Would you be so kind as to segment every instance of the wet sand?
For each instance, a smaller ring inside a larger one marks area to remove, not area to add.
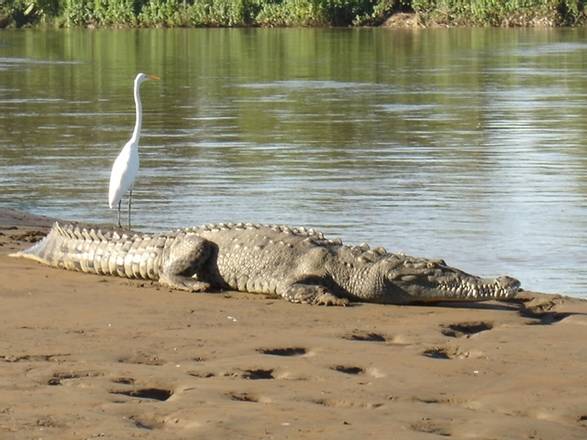
[[[50,268],[28,260],[6,257],[10,252],[26,247],[44,235],[51,221],[2,208],[0,222],[0,439],[359,439],[427,439],[451,437],[461,439],[587,439],[587,302],[561,296],[525,292],[519,302],[442,306],[403,306],[360,304],[345,308],[309,306],[244,293],[189,294],[160,287],[155,283],[85,274]]]

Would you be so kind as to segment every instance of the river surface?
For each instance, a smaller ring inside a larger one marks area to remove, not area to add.
[[[134,191],[134,224],[142,230],[158,230],[219,221],[246,221],[310,226],[354,244],[365,242],[416,256],[442,257],[450,264],[478,275],[510,274],[520,279],[525,288],[587,297],[587,30],[530,30],[460,29],[408,32],[383,29],[182,29],[174,30],[64,31],[0,31],[0,205],[40,214],[90,222],[113,222],[116,214],[106,206],[111,163],[130,136],[134,123],[132,80],[139,71],[160,75],[161,81],[142,84],[144,115],[140,173]]]

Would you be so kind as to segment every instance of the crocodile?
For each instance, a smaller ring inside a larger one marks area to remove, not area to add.
[[[180,229],[167,233],[151,234],[117,230],[104,230],[76,225],[55,223],[45,237],[28,249],[11,255],[31,259],[56,267],[103,275],[154,280],[168,287],[196,292],[234,290],[284,297],[289,302],[343,306],[352,301],[398,304],[427,303],[431,302],[501,300],[513,297],[520,290],[520,282],[508,275],[491,279],[478,277],[449,266],[441,259],[429,259],[388,252],[382,248],[371,248],[366,244],[355,246],[344,245],[340,239],[331,240],[315,229],[245,223],[220,223]]]

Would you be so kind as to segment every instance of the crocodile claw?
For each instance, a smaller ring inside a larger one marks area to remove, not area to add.
[[[316,296],[312,304],[318,305],[331,306],[340,306],[344,307],[349,305],[349,300],[346,298],[340,298],[328,292],[326,292]]]

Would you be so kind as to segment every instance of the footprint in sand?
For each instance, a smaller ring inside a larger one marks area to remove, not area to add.
[[[249,369],[242,372],[241,377],[245,379],[255,380],[264,379],[274,379],[273,373],[274,369]]]
[[[53,386],[58,385],[63,385],[65,381],[78,379],[92,377],[98,377],[104,375],[100,372],[94,371],[82,371],[78,372],[57,372],[53,373],[52,377],[46,383]]]
[[[422,354],[425,356],[436,359],[451,359],[456,356],[454,356],[454,351],[450,350],[446,347],[434,347],[425,350]]]
[[[211,378],[216,377],[216,373],[208,371],[188,371],[187,374],[193,377],[200,378]]]
[[[424,350],[422,354],[427,357],[435,359],[454,359],[481,358],[485,357],[484,353],[478,350],[464,351],[458,346],[437,346]]]
[[[573,315],[572,313],[548,312],[540,314],[532,315],[533,316],[527,315],[529,317],[537,320],[527,323],[530,325],[551,325],[559,322]]]
[[[381,334],[373,332],[362,331],[358,330],[354,330],[353,332],[347,335],[343,336],[343,340],[344,339],[355,341],[364,341],[381,342],[385,342],[387,339]]]
[[[331,408],[353,408],[374,409],[384,407],[383,403],[377,402],[367,402],[354,400],[334,399],[315,399],[310,401],[315,404]]]
[[[188,371],[187,374],[193,377],[202,378],[211,378],[219,376],[230,377],[251,380],[260,380],[275,379],[274,374],[274,369],[247,369],[243,370],[237,369],[229,371],[217,373],[209,371]]]
[[[427,418],[417,422],[409,426],[414,431],[448,437],[452,435],[447,424],[441,422],[437,422]]]
[[[364,369],[359,367],[349,366],[338,365],[336,366],[331,367],[331,369],[339,372],[351,375],[357,375],[364,374]]]
[[[225,394],[232,400],[242,402],[249,402],[256,403],[260,402],[260,398],[252,394],[244,392],[230,392]]]
[[[304,355],[308,352],[305,348],[297,347],[289,347],[285,348],[261,348],[256,350],[263,354],[277,356],[284,356],[288,357],[295,356],[300,356]]]
[[[164,423],[156,419],[146,418],[142,416],[132,416],[128,418],[137,428],[144,430],[151,430],[160,429],[164,427]]]
[[[58,361],[57,357],[65,357],[71,355],[68,353],[64,353],[62,354],[41,354],[31,355],[27,354],[23,355],[0,355],[0,361],[9,363],[20,362],[47,362]]]
[[[453,337],[470,337],[475,334],[485,331],[493,329],[493,323],[480,321],[476,321],[474,322],[466,322],[449,324],[441,326],[441,333],[446,336]]]
[[[133,385],[135,383],[135,379],[131,377],[119,377],[112,380],[113,383],[129,385]]]
[[[135,354],[130,356],[125,356],[118,359],[118,362],[123,363],[143,365],[160,366],[166,363],[155,354],[150,354],[142,352],[139,352]]]
[[[174,393],[170,390],[159,388],[140,388],[142,389],[126,390],[115,390],[110,392],[111,394],[124,395],[135,398],[142,399],[147,399],[161,401],[165,401],[169,399]]]

